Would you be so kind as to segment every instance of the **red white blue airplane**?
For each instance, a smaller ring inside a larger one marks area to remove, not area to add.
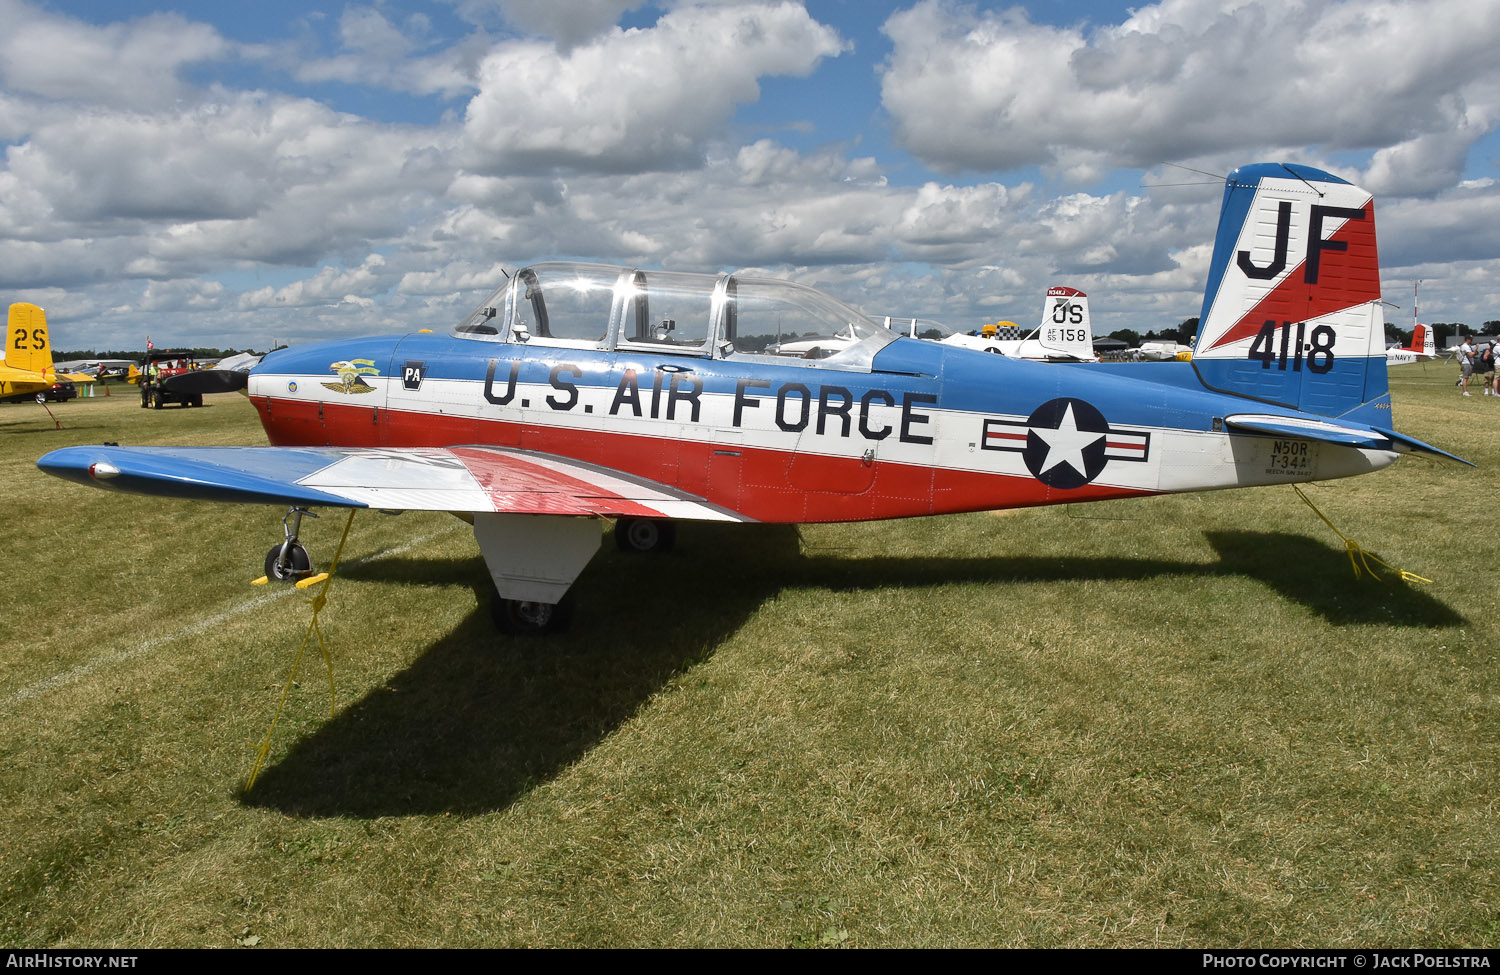
[[[623,548],[667,543],[674,520],[800,523],[884,519],[1330,479],[1378,471],[1409,451],[1458,458],[1394,431],[1387,385],[1373,201],[1369,193],[1321,170],[1261,163],[1229,176],[1193,360],[1150,364],[1046,364],[900,337],[838,300],[789,281],[553,262],[523,269],[450,334],[417,333],[321,343],[277,351],[253,369],[248,388],[272,446],[233,448],[68,447],[42,457],[43,471],[96,486],[160,496],[289,505],[285,538],[266,555],[268,576],[295,577],[310,568],[295,528],[308,507],[441,510],[469,519],[497,591],[492,615],[508,631],[546,631],[567,621],[569,589],[597,549],[609,520]],[[791,359],[765,353],[779,334],[837,334],[848,328],[859,340],[824,358]]]

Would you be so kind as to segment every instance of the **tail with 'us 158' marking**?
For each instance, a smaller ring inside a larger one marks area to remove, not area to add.
[[[1309,413],[1389,427],[1390,419],[1379,267],[1372,194],[1344,180],[1314,168],[1291,164],[1260,164],[1236,169],[1228,178],[1192,363],[1205,387]]]

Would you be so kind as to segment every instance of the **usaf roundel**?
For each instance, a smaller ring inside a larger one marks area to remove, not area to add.
[[[1148,455],[1150,434],[1113,428],[1098,409],[1082,399],[1064,397],[1051,400],[1036,408],[1025,421],[991,418],[984,420],[983,448],[1019,452],[1029,472],[1048,487],[1066,489],[1077,488],[1096,480],[1110,460],[1145,461]]]

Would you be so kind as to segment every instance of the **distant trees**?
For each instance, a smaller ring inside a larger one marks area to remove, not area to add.
[[[1199,324],[1199,317],[1194,317],[1185,320],[1176,327],[1169,327],[1159,331],[1153,330],[1141,335],[1131,330],[1123,330],[1109,335],[1113,338],[1122,338],[1126,333],[1134,337],[1130,344],[1137,347],[1141,342],[1170,342],[1190,346],[1194,343]]]

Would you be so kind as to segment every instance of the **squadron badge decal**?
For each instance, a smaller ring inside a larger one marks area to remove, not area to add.
[[[982,445],[984,449],[1020,452],[1029,472],[1047,486],[1062,489],[1079,488],[1097,478],[1109,460],[1146,461],[1149,451],[1150,434],[1113,428],[1098,409],[1082,399],[1063,397],[1043,403],[1023,422],[988,417],[984,422]]]
[[[323,387],[340,394],[360,394],[372,392],[376,389],[364,381],[363,375],[378,375],[379,371],[374,365],[373,359],[355,359],[330,363],[330,371],[339,373],[339,381],[321,383]]]

